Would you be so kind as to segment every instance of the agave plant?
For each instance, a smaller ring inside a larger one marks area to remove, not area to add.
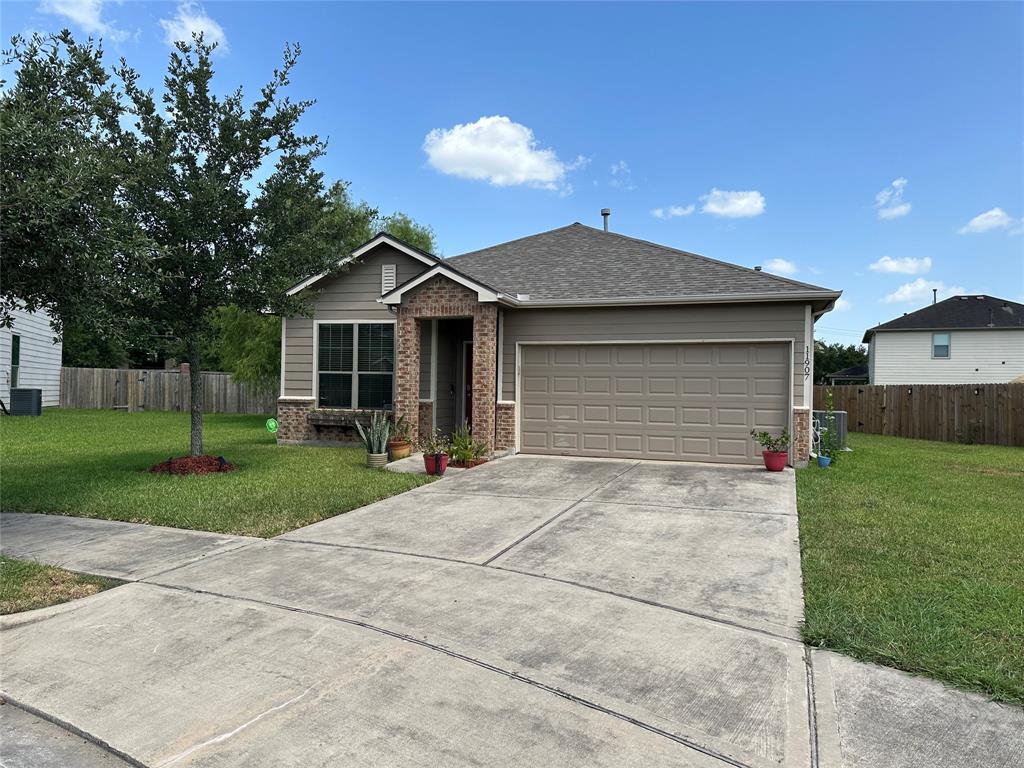
[[[390,422],[383,412],[376,411],[372,414],[370,424],[365,429],[357,419],[355,423],[358,432],[366,447],[368,454],[386,454],[388,441],[390,434]]]

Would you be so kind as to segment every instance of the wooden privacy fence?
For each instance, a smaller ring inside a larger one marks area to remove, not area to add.
[[[834,410],[848,412],[848,430],[853,431],[929,440],[1019,446],[1024,446],[1024,384],[958,385],[868,385],[814,386],[814,409],[825,409],[825,389],[832,389]]]
[[[188,411],[190,407],[190,376],[175,370],[137,370],[64,367],[61,371],[60,406],[66,408],[146,410],[157,411]],[[276,412],[276,396],[272,393],[258,393],[233,379],[230,374],[219,372],[201,372],[205,413],[220,413],[272,414]]]

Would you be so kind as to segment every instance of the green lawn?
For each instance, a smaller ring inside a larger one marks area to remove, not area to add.
[[[849,439],[854,452],[842,455],[838,465],[823,471],[814,465],[797,473],[803,575],[806,602],[805,641],[859,658],[930,676],[1008,702],[1024,705],[1024,449],[921,441],[854,433]]]
[[[0,507],[5,511],[40,512],[148,523],[173,527],[270,537],[410,489],[428,481],[425,476],[367,469],[362,448],[279,446],[264,427],[265,417],[238,415],[207,415],[204,451],[227,458],[235,467],[235,472],[196,476],[155,475],[145,471],[153,464],[188,452],[188,414],[163,412],[131,413],[105,411],[47,409],[40,418],[0,418]]]
[[[0,616],[44,607],[91,595],[122,583],[114,579],[74,573],[57,567],[0,556]]]

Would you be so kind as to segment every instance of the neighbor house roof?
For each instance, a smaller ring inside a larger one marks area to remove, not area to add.
[[[855,365],[827,374],[826,378],[834,379],[841,378],[867,378],[869,374],[869,370],[867,365]]]
[[[946,299],[867,330],[862,341],[868,343],[873,334],[880,331],[937,330],[977,329],[1024,329],[1024,304],[985,295],[961,295]]]
[[[564,227],[449,258],[444,262],[460,272],[508,295],[514,305],[553,305],[607,303],[654,303],[661,300],[688,300],[692,301],[822,299],[825,305],[839,296],[839,292],[626,236],[575,223]]]

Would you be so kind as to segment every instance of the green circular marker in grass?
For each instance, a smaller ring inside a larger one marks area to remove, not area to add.
[[[276,433],[278,430],[278,421],[274,418],[269,418],[266,422],[266,428],[268,432],[272,433]]]

